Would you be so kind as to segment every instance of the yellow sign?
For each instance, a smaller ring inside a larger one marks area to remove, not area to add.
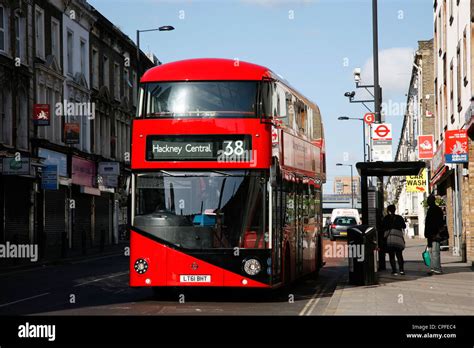
[[[418,192],[423,193],[427,191],[427,170],[423,168],[422,174],[417,176],[406,176],[406,192]]]

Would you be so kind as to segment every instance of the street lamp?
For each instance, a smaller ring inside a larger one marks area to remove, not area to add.
[[[344,121],[347,120],[355,120],[362,121],[363,139],[363,154],[364,162],[366,162],[366,148],[365,129],[365,123],[363,118],[355,118],[344,116],[340,116],[342,117],[338,117],[338,120]]]
[[[166,26],[162,26],[158,28],[153,29],[139,30],[136,31],[136,41],[137,49],[136,53],[137,63],[137,82],[136,80],[137,86],[137,92],[139,97],[139,83],[141,74],[140,55],[140,33],[144,32],[159,31],[171,31],[175,29],[173,26],[167,25]],[[138,96],[136,100],[139,100]]]
[[[353,209],[354,207],[354,197],[353,180],[353,165],[351,164],[336,163],[336,166],[349,166],[351,169],[351,205]]]

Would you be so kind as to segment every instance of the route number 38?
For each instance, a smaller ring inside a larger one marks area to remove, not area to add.
[[[235,155],[238,156],[242,156],[244,153],[244,149],[243,147],[244,143],[241,139],[236,141],[224,141],[224,151],[223,155],[226,156],[231,156]]]

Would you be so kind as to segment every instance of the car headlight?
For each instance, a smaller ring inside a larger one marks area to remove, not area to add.
[[[137,259],[134,265],[134,268],[136,272],[140,274],[144,274],[148,269],[148,263],[143,259]]]
[[[253,276],[257,274],[261,271],[261,266],[260,262],[256,259],[249,259],[244,262],[244,271],[249,275]]]

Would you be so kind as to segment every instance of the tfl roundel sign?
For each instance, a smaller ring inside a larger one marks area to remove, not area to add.
[[[392,140],[392,129],[391,124],[384,123],[382,124],[378,124],[372,127],[372,139],[375,140]]]

